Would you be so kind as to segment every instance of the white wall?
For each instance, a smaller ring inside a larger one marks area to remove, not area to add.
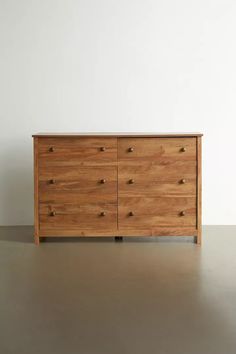
[[[236,224],[236,171],[235,162],[236,144],[235,140],[236,118],[236,1],[223,0],[45,0],[0,0],[0,224],[33,224],[32,134],[38,131],[148,131],[160,132],[197,131],[204,132],[203,149],[203,223],[208,224]]]

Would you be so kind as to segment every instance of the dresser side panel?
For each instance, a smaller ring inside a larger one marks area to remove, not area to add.
[[[35,243],[38,244],[39,242],[39,193],[38,184],[39,180],[38,171],[38,139],[40,138],[35,137],[33,141],[34,151],[34,231]]]
[[[201,136],[196,138],[197,142],[197,231],[198,229],[197,242],[199,244],[201,244],[202,232],[202,140]]]

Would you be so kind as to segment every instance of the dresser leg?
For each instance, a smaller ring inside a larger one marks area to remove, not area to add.
[[[115,241],[122,241],[123,239],[123,237],[121,236],[116,236],[115,239]]]
[[[200,245],[201,245],[202,234],[202,230],[198,230],[197,239],[197,244]]]
[[[39,245],[40,241],[40,238],[36,236],[34,237],[35,245]]]

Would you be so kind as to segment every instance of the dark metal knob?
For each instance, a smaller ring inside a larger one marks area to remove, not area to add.
[[[183,147],[179,150],[182,152],[186,152],[186,147]]]
[[[129,184],[134,184],[134,179],[130,179],[129,182]]]
[[[50,214],[50,216],[55,216],[56,214],[56,212],[55,211],[51,211]]]
[[[54,152],[54,147],[52,145],[49,149],[49,152]]]
[[[133,147],[129,147],[128,152],[133,152],[134,150],[134,148]]]
[[[56,180],[54,179],[52,179],[50,180],[49,181],[50,184],[55,184],[56,182]]]
[[[106,149],[105,147],[101,147],[100,150],[104,152]]]
[[[100,214],[101,216],[105,216],[106,214],[103,210]]]
[[[185,180],[184,178],[180,180],[180,182],[181,184],[185,184],[186,182],[186,178]]]
[[[181,211],[180,214],[180,216],[185,216],[186,215],[185,211]]]
[[[101,179],[100,182],[101,184],[105,184],[106,183],[106,179]]]
[[[130,211],[129,214],[129,216],[134,216],[134,212],[132,211]]]

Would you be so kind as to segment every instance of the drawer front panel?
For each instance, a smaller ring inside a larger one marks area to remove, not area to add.
[[[116,205],[110,204],[88,204],[84,205],[68,203],[62,203],[64,204],[56,203],[52,204],[40,203],[39,212],[40,229],[76,229],[80,230],[87,229],[93,229],[97,230],[102,229],[117,229],[117,209]]]
[[[70,167],[62,166],[48,166],[50,167],[40,169],[39,176],[39,202],[54,202],[91,203],[117,203],[117,167],[98,167],[79,166],[75,167],[69,166]]]
[[[175,160],[188,161],[196,161],[196,138],[118,138],[118,158],[119,162],[131,164],[141,160],[145,162],[149,162],[156,163],[154,162],[164,163]]]
[[[167,163],[159,163],[151,164],[153,163],[137,164],[138,165],[131,164],[131,166],[120,164],[118,170],[118,174],[119,196],[136,197],[147,196],[151,197],[158,196],[196,196],[196,161],[180,161],[178,160]]]
[[[38,146],[39,152],[39,168],[43,166],[64,166],[87,165],[116,165],[117,161],[117,138],[81,138],[40,138]]]
[[[172,226],[181,227],[196,226],[196,198],[194,197],[183,198],[183,197],[172,198],[165,197],[167,198],[137,198],[121,197],[119,200],[119,204],[118,208],[119,212],[119,217],[118,224],[120,229],[129,228],[133,229],[138,228],[160,227],[165,226],[165,227]]]

